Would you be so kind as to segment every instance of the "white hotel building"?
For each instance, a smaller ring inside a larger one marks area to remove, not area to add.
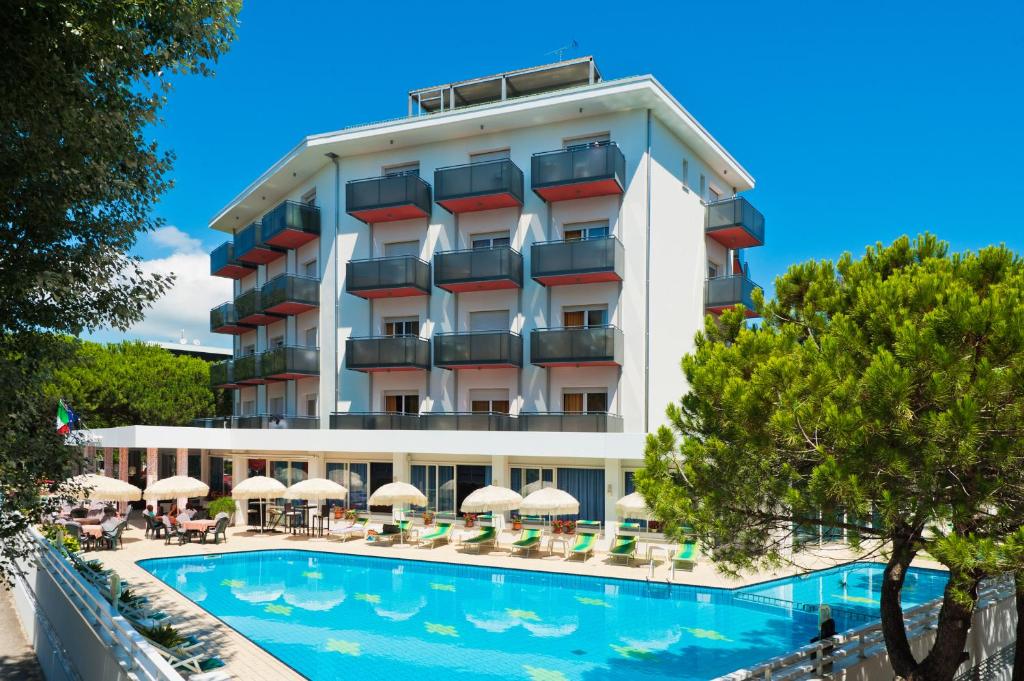
[[[470,491],[489,482],[519,489],[549,482],[581,499],[581,519],[614,520],[614,501],[632,490],[632,472],[642,465],[644,435],[664,422],[664,407],[687,389],[679,365],[707,313],[747,301],[753,289],[741,253],[764,242],[764,219],[740,193],[753,187],[753,178],[651,75],[603,81],[591,57],[412,91],[407,117],[307,137],[217,213],[209,225],[227,238],[211,255],[211,275],[234,279],[234,299],[210,311],[211,329],[234,338],[234,359],[211,366],[211,382],[234,394],[234,417],[202,419],[190,427],[137,426],[100,431],[108,472],[116,455],[120,477],[142,483],[180,472],[202,477],[219,494],[246,477],[265,473],[288,484],[307,477],[331,477],[351,489],[346,505],[364,508],[369,491],[391,480],[411,481],[425,491],[434,510],[454,511]]]

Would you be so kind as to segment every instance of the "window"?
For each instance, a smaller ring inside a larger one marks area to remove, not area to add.
[[[510,150],[508,149],[499,150],[486,152],[482,152],[470,154],[470,163],[482,163],[492,161],[508,159],[510,158]]]
[[[539,467],[510,467],[510,484],[512,489],[524,497],[529,494],[542,488],[555,486],[555,469]]]
[[[255,400],[246,400],[242,402],[242,416],[250,416],[255,414]]]
[[[707,275],[709,279],[713,279],[719,276],[720,266],[716,263],[708,259],[707,266]]]
[[[254,343],[250,343],[242,346],[242,351],[240,356],[246,356],[250,355],[255,354],[256,348]]]
[[[483,311],[471,312],[469,317],[470,327],[470,331],[476,332],[493,331],[508,331],[510,327],[509,320],[510,315],[509,310],[505,310]]]
[[[588,223],[579,223],[564,226],[564,239],[568,241],[603,238],[609,236],[609,228],[607,220],[602,222]]]
[[[419,398],[418,394],[413,394],[385,393],[384,400],[385,412],[393,414],[418,414],[419,410]]]
[[[318,262],[315,258],[304,263],[303,263],[301,271],[303,275],[308,277],[317,278],[319,274]]]
[[[202,467],[202,456],[199,450],[194,449],[190,449],[188,454],[187,467],[187,475],[197,479],[201,479],[202,475],[201,471]]]
[[[600,133],[596,134],[587,135],[563,139],[564,148],[571,149],[610,142],[610,137],[609,133]]]
[[[487,249],[502,246],[506,246],[510,245],[510,232],[506,231],[499,232],[471,235],[472,249]]]
[[[370,465],[370,494],[381,486],[394,481],[393,462],[382,463],[372,462]],[[369,508],[373,512],[392,512],[392,506],[373,506]]]
[[[384,257],[411,256],[418,257],[420,252],[420,246],[418,241],[406,241],[402,242],[395,242],[384,244]]]
[[[318,327],[313,326],[304,330],[304,339],[306,347],[318,347]]]
[[[509,396],[507,390],[495,389],[472,389],[469,393],[472,413],[492,413],[509,414]]]
[[[608,326],[608,312],[606,306],[591,306],[589,307],[581,307],[563,308],[563,326],[569,328],[590,328]]]
[[[272,476],[286,486],[308,479],[308,462],[288,461],[271,461]]]
[[[682,183],[685,188],[689,189],[689,164],[687,159],[683,159],[682,164]]]
[[[283,415],[285,408],[285,401],[283,396],[277,396],[269,399],[269,412],[273,415]]]
[[[330,462],[326,464],[327,478],[343,486],[348,490],[347,499],[332,499],[326,501],[330,507],[339,505],[357,509],[366,509],[366,501],[368,497],[368,477],[367,473],[369,464],[365,463]]]
[[[302,203],[312,206],[317,206],[317,196],[316,187],[312,188],[302,195],[301,199]]]
[[[383,332],[385,336],[419,336],[419,321],[418,317],[406,317],[404,318],[385,318],[383,321]]]
[[[427,497],[427,510],[444,513],[455,513],[455,465],[412,464],[410,468],[410,482],[416,487]]]
[[[608,397],[606,389],[581,389],[567,389],[563,394],[563,412],[574,413],[608,413]]]
[[[699,188],[700,196],[703,200],[705,198],[706,190],[706,179],[703,173],[702,175],[701,173],[699,181]]]
[[[318,395],[315,393],[309,393],[304,396],[305,411],[305,415],[312,417],[318,416]]]
[[[231,458],[224,457],[210,456],[210,489],[212,497],[226,496],[230,495],[233,486],[232,481],[232,469],[233,463]]]
[[[717,188],[712,185],[708,185],[708,203],[720,200],[721,196],[721,192]]]
[[[177,474],[176,465],[176,450],[166,450],[162,449],[158,451],[158,478],[161,479],[173,476]]]
[[[382,174],[386,177],[410,174],[419,175],[419,161],[384,167]]]
[[[284,342],[285,338],[284,335],[279,335],[269,339],[268,346],[269,344],[269,348],[276,348],[284,346]]]

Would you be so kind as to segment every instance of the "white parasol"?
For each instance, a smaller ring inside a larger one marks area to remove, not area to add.
[[[523,501],[523,497],[511,489],[490,485],[474,491],[467,496],[463,502],[460,510],[465,513],[480,513],[490,511],[499,513],[518,509]]]
[[[265,476],[254,476],[244,480],[234,487],[232,491],[232,499],[246,501],[252,499],[265,500],[282,496],[286,489],[282,482]],[[261,513],[260,532],[263,532],[263,521]]]
[[[87,500],[94,501],[123,502],[136,501],[142,498],[142,491],[137,487],[119,479],[95,474],[86,474],[69,478],[64,484],[83,491]]]
[[[178,475],[158,480],[144,490],[144,496],[148,500],[172,499],[194,497],[205,497],[209,492],[209,486],[200,480],[186,476]]]
[[[634,492],[624,497],[623,497],[616,502],[616,509],[618,513],[624,517],[631,518],[647,518],[652,514],[643,496],[638,492]]]
[[[547,487],[531,493],[524,499],[519,508],[520,512],[525,515],[564,515],[579,514],[579,501],[568,493],[555,487]]]

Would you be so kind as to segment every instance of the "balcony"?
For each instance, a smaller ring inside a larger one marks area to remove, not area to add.
[[[519,431],[619,433],[623,432],[623,422],[621,416],[604,412],[592,413],[570,412],[521,412],[518,417]]]
[[[236,314],[236,309],[233,303],[226,302],[210,310],[210,329],[212,333],[233,334],[237,335],[246,333],[253,330],[252,326],[239,323]]]
[[[430,370],[430,344],[428,340],[411,335],[383,336],[349,338],[346,343],[345,365],[347,369],[368,372]]]
[[[506,331],[434,333],[434,366],[451,369],[518,368],[522,366],[523,349],[521,335]]]
[[[522,288],[523,278],[523,263],[521,254],[508,246],[451,251],[436,253],[434,260],[434,284],[440,288],[455,293],[478,291]]]
[[[278,321],[283,317],[265,312],[260,289],[254,288],[236,296],[234,303],[235,312],[238,323],[253,326],[264,326]]]
[[[431,187],[414,172],[380,177],[349,181],[346,186],[346,212],[357,219],[369,224],[428,217],[431,213]]]
[[[234,384],[238,386],[264,384],[270,382],[262,375],[261,368],[261,354],[250,354],[238,357],[233,360],[233,373]]]
[[[426,430],[459,431],[515,431],[519,430],[517,419],[505,413],[491,412],[425,412],[420,415],[421,429]]]
[[[245,429],[319,429],[319,418],[310,416],[280,415],[261,414],[261,415],[232,416],[232,424],[234,428]]]
[[[621,331],[612,325],[587,328],[579,327],[547,328],[535,329],[531,332],[530,360],[533,365],[545,367],[576,366],[622,366],[623,350],[623,336]]]
[[[191,420],[189,425],[190,427],[207,428],[230,428],[231,426],[232,417],[204,417],[202,418],[196,418]]]
[[[705,308],[708,313],[718,314],[741,303],[745,308],[745,316],[749,318],[757,317],[758,315],[754,308],[752,296],[754,290],[761,288],[744,275],[731,275],[706,280]]]
[[[330,429],[353,430],[420,430],[419,416],[415,414],[380,412],[335,412],[330,415]]]
[[[599,238],[556,241],[534,243],[531,247],[531,275],[533,279],[545,286],[552,286],[615,281],[622,281],[624,274],[624,249],[620,241],[613,236]]]
[[[349,261],[346,266],[346,291],[363,299],[392,298],[430,295],[431,285],[431,267],[429,263],[414,256],[393,256],[389,257]]]
[[[234,234],[234,254],[240,261],[254,265],[270,263],[285,254],[284,249],[272,246],[266,243],[263,237],[263,226],[258,222],[254,222]]]
[[[435,201],[448,211],[455,214],[519,206],[523,206],[523,172],[508,158],[490,161],[473,163],[435,169],[434,178]]]
[[[319,353],[317,348],[298,346],[281,346],[263,352],[261,356],[261,374],[265,379],[280,380],[298,379],[319,376]]]
[[[297,248],[319,237],[321,233],[319,208],[313,205],[292,201],[284,201],[262,217],[262,235],[266,244],[277,248],[292,249]]]
[[[729,249],[738,249],[763,246],[765,238],[765,225],[763,215],[752,206],[744,197],[734,197],[707,204],[705,234]]]
[[[315,278],[289,274],[281,274],[268,281],[260,290],[260,303],[264,313],[278,315],[293,315],[319,308],[319,289],[320,281]]]
[[[234,254],[234,245],[233,241],[227,241],[213,250],[210,255],[210,275],[234,279],[241,279],[256,271],[255,267],[236,258]]]
[[[546,201],[558,201],[608,195],[622,194],[625,186],[625,161],[622,152],[613,141],[587,145],[571,146],[567,148],[534,154],[532,158],[531,182],[533,191]]]
[[[210,384],[211,388],[226,389],[235,388],[239,387],[234,379],[233,360],[225,360],[223,361],[210,364],[209,369]]]

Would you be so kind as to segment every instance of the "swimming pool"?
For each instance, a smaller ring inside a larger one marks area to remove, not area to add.
[[[139,561],[139,565],[306,677],[316,680],[344,677],[434,680],[501,678],[540,681],[590,680],[629,677],[637,679],[707,679],[797,648],[817,633],[817,603],[836,605],[836,620],[840,630],[861,624],[876,609],[883,566],[863,563],[731,590],[361,556],[294,550],[273,550]],[[940,596],[947,577],[941,572],[912,569],[905,607]]]

